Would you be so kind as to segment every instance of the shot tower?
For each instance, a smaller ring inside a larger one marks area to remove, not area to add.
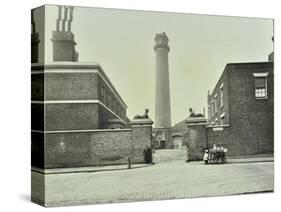
[[[156,138],[159,144],[159,148],[169,148],[169,141],[170,133],[169,133],[171,126],[171,119],[170,98],[169,75],[168,53],[170,49],[168,45],[169,40],[165,32],[161,33],[157,33],[155,37],[155,44],[154,48],[156,55],[156,85],[155,108],[155,128],[154,133]]]

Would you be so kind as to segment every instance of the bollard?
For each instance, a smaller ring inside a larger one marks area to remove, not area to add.
[[[128,159],[128,169],[131,169],[131,161],[129,156]]]
[[[190,161],[189,154],[189,148],[187,146],[186,151],[186,162],[189,162]]]
[[[155,164],[154,160],[154,156],[155,150],[153,149],[151,154],[152,158],[151,164],[154,165]]]

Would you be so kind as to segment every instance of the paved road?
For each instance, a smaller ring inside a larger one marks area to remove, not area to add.
[[[54,174],[47,175],[46,179],[46,200],[50,206],[80,204],[112,202],[150,200],[180,198],[225,195],[273,190],[273,162],[244,163],[220,165],[203,165],[202,162],[195,162],[187,163],[180,161],[173,161],[143,168],[127,170],[80,173]]]

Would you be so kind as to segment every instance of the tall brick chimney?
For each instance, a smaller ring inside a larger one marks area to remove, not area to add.
[[[53,49],[53,61],[78,61],[78,54],[75,50],[75,47],[76,43],[74,40],[74,35],[71,31],[71,25],[73,18],[73,7],[71,6],[58,6],[58,17],[56,23],[56,31],[53,31],[52,35]]]
[[[168,54],[170,50],[168,43],[169,40],[165,32],[161,33],[157,33],[155,37],[155,44],[154,48],[156,55],[156,80],[155,111],[155,128],[163,127],[168,128],[172,127],[171,126],[171,119],[170,98],[169,75]]]

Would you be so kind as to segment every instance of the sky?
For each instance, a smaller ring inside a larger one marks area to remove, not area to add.
[[[170,91],[171,99],[171,117],[173,125],[184,119],[189,115],[188,108],[192,107],[197,112],[203,112],[203,107],[206,107],[208,90],[212,91],[224,69],[227,63],[244,62],[258,62],[267,61],[267,57],[273,50],[273,44],[271,39],[273,35],[273,20],[269,19],[187,14],[125,10],[79,7],[74,7],[72,30],[75,36],[76,49],[79,53],[79,61],[95,62],[99,63],[127,105],[127,115],[131,120],[135,114],[143,114],[145,108],[149,109],[149,115],[154,121],[155,99],[155,65],[154,38],[156,33],[165,32],[169,38],[170,51],[169,56]],[[57,6],[46,6],[45,17],[45,52],[40,54],[40,60],[44,57],[45,61],[52,61],[52,48],[51,35],[56,26]],[[40,19],[38,14],[35,18]]]

